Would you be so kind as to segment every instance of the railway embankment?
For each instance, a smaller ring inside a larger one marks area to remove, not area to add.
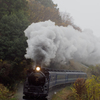
[[[73,85],[69,87],[66,87],[60,91],[53,95],[52,100],[100,100],[100,76],[94,76],[93,74],[93,76],[89,78],[86,80],[79,78],[81,79],[77,79]]]
[[[66,97],[71,93],[71,89],[72,85],[71,86],[67,86],[59,91],[57,92],[53,95],[51,100],[66,100]]]

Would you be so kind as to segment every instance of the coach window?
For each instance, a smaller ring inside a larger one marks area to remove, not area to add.
[[[52,75],[51,77],[51,81],[54,81],[55,79],[55,75]]]
[[[57,75],[57,79],[65,79],[65,75],[61,74],[59,75]]]

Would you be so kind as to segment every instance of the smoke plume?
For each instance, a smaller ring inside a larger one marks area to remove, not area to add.
[[[82,32],[80,32],[77,30],[76,30],[71,26],[66,27],[60,26],[56,26],[55,23],[49,20],[49,21],[34,23],[33,23],[24,31],[27,38],[28,48],[26,48],[26,53],[25,57],[33,59],[35,62],[40,63],[47,65],[52,61],[64,63],[66,63],[71,59],[72,59],[81,63],[87,64],[88,65],[92,65],[99,64],[100,62],[100,42],[99,38],[95,37],[92,32],[92,31],[87,29]]]

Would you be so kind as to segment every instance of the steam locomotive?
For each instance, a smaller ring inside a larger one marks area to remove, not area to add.
[[[72,71],[56,70],[52,70],[44,68],[42,68],[38,66],[35,66],[37,67],[33,70],[34,69],[28,70],[26,79],[24,84],[23,93],[24,94],[23,98],[26,99],[34,97],[46,97],[48,95],[49,89],[55,86],[69,83],[74,83],[77,78],[81,78],[86,79],[87,77],[86,73],[81,71]]]

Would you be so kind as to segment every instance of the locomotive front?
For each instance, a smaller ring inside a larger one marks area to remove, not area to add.
[[[34,69],[28,70],[27,75],[27,77],[24,85],[23,94],[25,95],[24,98],[25,100],[25,98],[36,97],[40,97],[38,96],[42,97],[46,97],[47,96],[49,87],[48,88],[49,84],[49,77],[48,79],[49,75],[48,71],[38,66],[35,66],[37,67],[33,70]]]
[[[34,71],[33,71],[28,75],[28,79],[29,85],[39,86],[43,86],[44,85],[46,80],[45,75],[41,70],[40,72],[41,68],[40,67],[36,67]]]

